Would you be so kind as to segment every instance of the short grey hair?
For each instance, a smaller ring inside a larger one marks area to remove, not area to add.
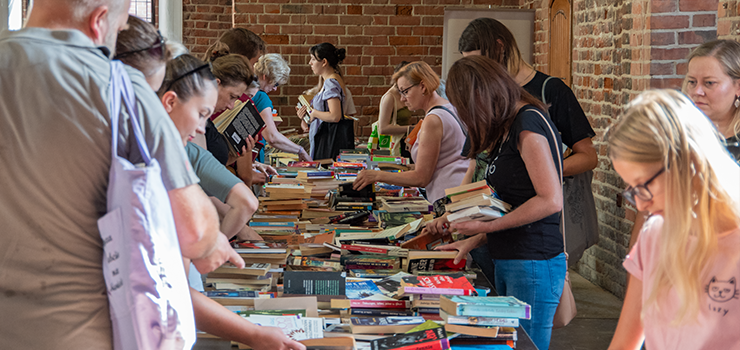
[[[282,85],[286,84],[288,82],[290,71],[291,70],[287,63],[280,54],[273,53],[262,55],[254,66],[254,70],[258,77],[264,75],[266,76],[268,81]]]

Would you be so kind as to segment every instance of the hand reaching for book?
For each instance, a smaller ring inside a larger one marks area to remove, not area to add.
[[[447,219],[447,213],[444,215],[435,219],[431,222],[426,224],[421,234],[428,234],[438,236],[445,236],[450,235],[451,232],[448,229],[449,225],[449,221]]]
[[[256,336],[251,342],[247,344],[255,350],[304,350],[307,348],[302,344],[287,337],[280,328],[274,327],[268,327],[262,326],[258,328],[260,332],[256,332]]]
[[[218,240],[214,249],[206,258],[196,259],[192,261],[196,268],[201,274],[205,274],[214,270],[228,261],[230,262],[239,268],[245,268],[245,261],[230,245],[228,239],[224,234],[220,233],[218,235]]]
[[[461,240],[448,244],[436,247],[435,250],[457,250],[458,252],[455,258],[453,263],[457,264],[464,259],[466,259],[468,253],[472,250],[482,245],[486,242],[486,234],[479,234],[481,235],[474,236],[467,239]]]
[[[360,190],[369,185],[375,184],[378,180],[378,176],[381,171],[371,170],[364,170],[359,173],[357,177],[353,183],[353,189],[356,191]]]

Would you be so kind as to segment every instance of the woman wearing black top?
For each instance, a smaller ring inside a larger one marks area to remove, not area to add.
[[[458,250],[457,261],[462,260],[471,249],[487,244],[495,265],[494,283],[498,294],[513,296],[531,305],[532,309],[531,320],[522,320],[521,324],[540,349],[548,349],[553,317],[563,289],[566,267],[562,236],[559,229],[559,216],[563,201],[560,174],[562,170],[561,153],[561,140],[553,123],[546,115],[544,104],[522,89],[500,64],[484,56],[471,56],[455,62],[449,71],[446,91],[451,103],[457,108],[461,121],[468,126],[470,145],[468,158],[487,151],[485,179],[488,185],[503,200],[516,208],[499,219],[486,222],[474,221],[452,224],[452,229],[472,237],[438,248],[444,250]]]

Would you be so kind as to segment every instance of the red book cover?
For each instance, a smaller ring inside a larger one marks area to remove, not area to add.
[[[461,275],[458,277],[454,275],[450,276],[446,275],[420,276],[415,275],[402,277],[402,292],[399,296],[406,294],[437,294],[460,295],[476,295],[475,290],[466,277]]]
[[[341,248],[342,249],[353,251],[357,251],[374,253],[385,254],[387,253],[388,249],[374,247],[359,246],[355,245],[343,244],[342,243]]]

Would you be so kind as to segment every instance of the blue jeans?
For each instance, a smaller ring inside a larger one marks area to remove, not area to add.
[[[547,350],[549,346],[552,328],[552,321],[563,290],[566,270],[566,260],[563,252],[559,255],[549,260],[511,260],[493,259],[495,270],[494,284],[499,295],[512,296],[531,305],[531,320],[521,320],[520,324],[527,332],[539,350]]]

